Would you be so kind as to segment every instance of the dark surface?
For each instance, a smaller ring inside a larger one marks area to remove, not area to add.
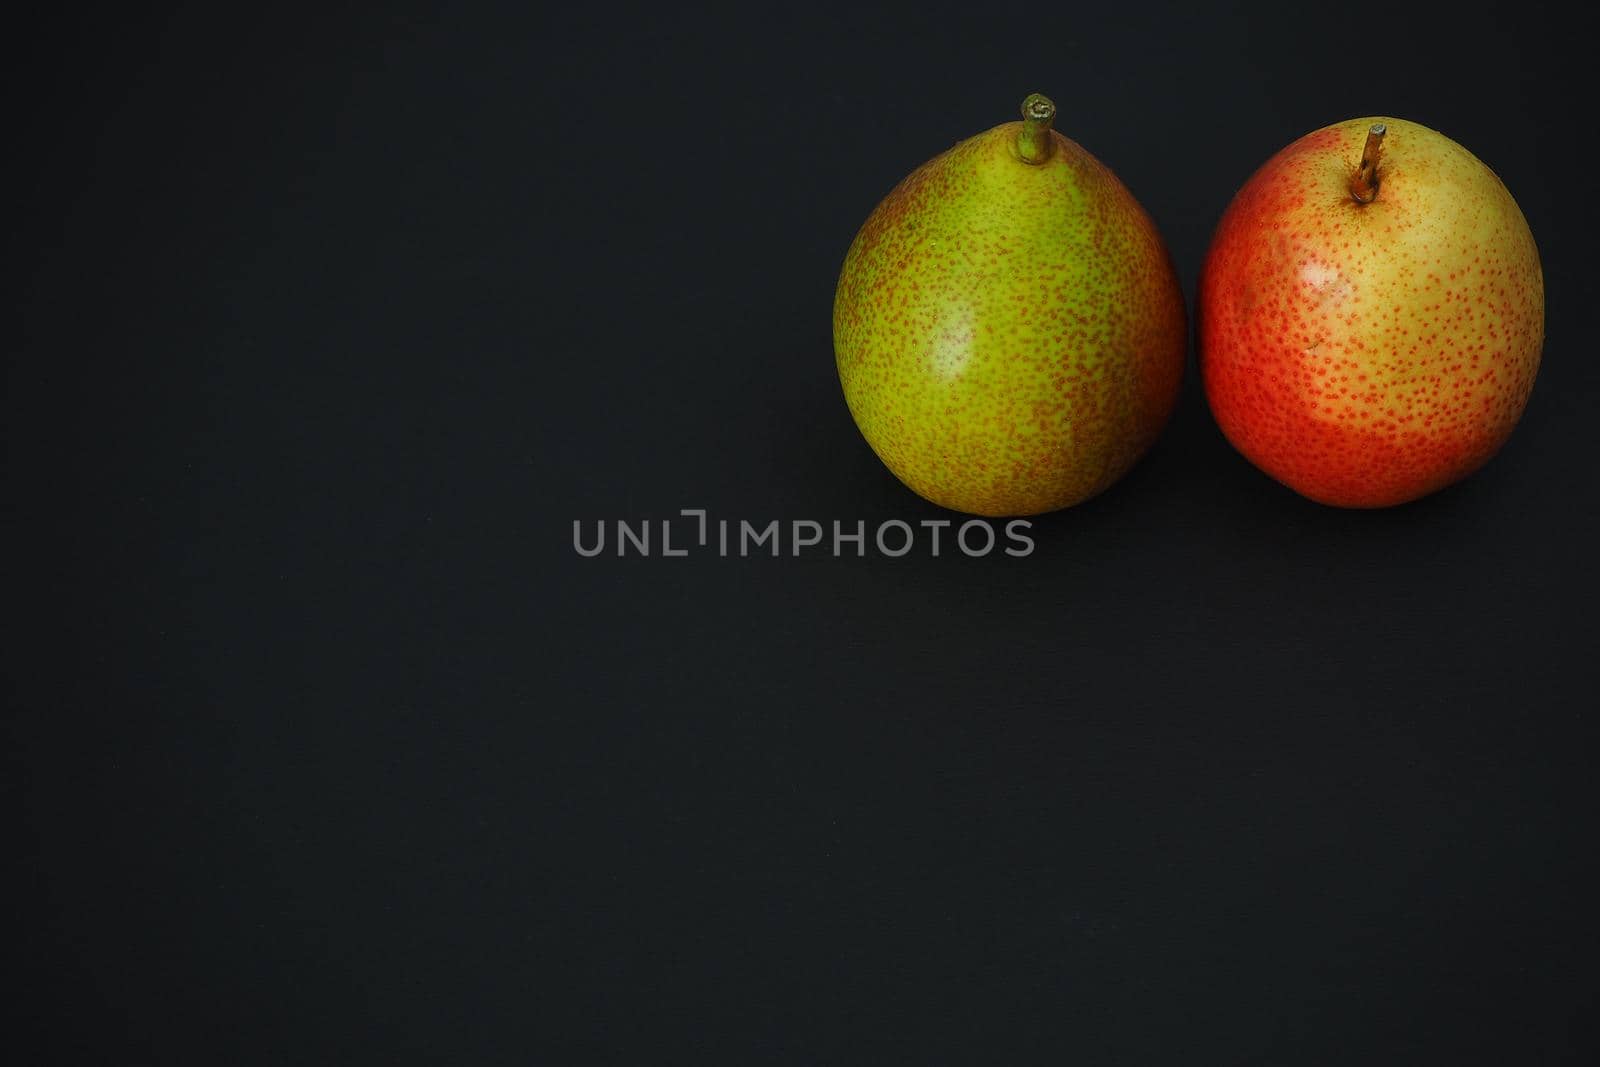
[[[1526,5],[1436,15],[1354,10],[924,7],[916,13],[632,13],[596,4],[552,22],[509,4],[503,10],[78,16],[17,35],[12,226],[24,273],[6,388],[12,584],[46,594],[17,602],[5,656],[10,882],[21,887],[17,1041],[40,1063],[1545,1063],[1596,1061],[1595,578],[1593,170],[1577,34]],[[686,506],[735,520],[938,518],[881,468],[851,425],[832,367],[829,312],[838,265],[857,225],[903,173],[955,141],[1006,119],[1034,88],[1059,102],[1059,127],[1113,167],[1164,229],[1189,295],[1215,218],[1254,166],[1301,133],[1347,116],[1387,112],[1438,127],[1489,161],[1518,198],[1544,253],[1549,312],[1545,365],[1523,424],[1504,453],[1470,482],[1393,512],[1339,512],[1299,500],[1236,457],[1216,431],[1193,378],[1158,449],[1102,499],[1036,522],[1032,557],[577,558],[571,520],[669,518]]]

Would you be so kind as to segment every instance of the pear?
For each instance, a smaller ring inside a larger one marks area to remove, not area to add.
[[[1526,406],[1540,362],[1545,323],[1542,270],[1533,237],[1515,200],[1489,166],[1441,132],[1401,119],[1368,117],[1343,122],[1309,133],[1272,157],[1242,186],[1220,221],[1201,276],[1199,317],[1201,374],[1211,409],[1226,438],[1260,470],[1312,500],[1334,506],[1369,508],[1403,504],[1461,480],[1482,466],[1505,444]]]
[[[917,494],[948,509],[984,516],[1029,516],[1079,504],[1112,485],[1152,446],[1174,407],[1185,362],[1187,315],[1170,255],[1150,217],[1112,172],[1084,149],[1052,128],[1055,104],[1036,93],[1023,101],[1022,118],[974,136],[922,165],[896,186],[869,216],[848,250],[837,286],[833,317],[836,363],[846,402],[867,443],[894,475]]]

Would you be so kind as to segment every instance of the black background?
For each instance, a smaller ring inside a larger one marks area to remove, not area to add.
[[[17,602],[6,647],[10,883],[20,887],[16,1039],[37,1063],[1350,1063],[1588,1063],[1596,1055],[1594,604],[1595,492],[1591,123],[1575,102],[1590,76],[1578,34],[1530,5],[1434,10],[1342,3],[1261,8],[925,4],[913,12],[490,7],[70,13],[13,34],[12,226],[23,274],[7,376],[7,501]],[[1467,483],[1395,511],[1349,513],[1307,503],[1250,468],[1215,430],[1193,377],[1159,447],[1112,492],[1035,523],[1032,557],[578,558],[571,520],[669,518],[688,506],[731,520],[940,518],[882,469],[851,425],[833,370],[829,313],[838,267],[855,228],[903,173],[956,141],[1007,119],[1031,89],[1054,96],[1060,128],[1113,167],[1163,228],[1189,295],[1215,218],[1253,168],[1300,133],[1351,116],[1392,113],[1440,128],[1488,161],[1519,199],[1543,253],[1549,311],[1545,364],[1522,426],[1501,456]]]

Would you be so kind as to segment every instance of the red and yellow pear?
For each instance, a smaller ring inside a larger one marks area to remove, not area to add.
[[[1327,127],[1297,140],[1266,162],[1239,191],[1219,223],[1202,272],[1198,315],[1201,372],[1210,407],[1227,440],[1261,470],[1310,499],[1331,505],[1368,508],[1403,504],[1445,487],[1476,471],[1504,445],[1525,408],[1541,358],[1544,318],[1543,280],[1536,245],[1518,205],[1497,176],[1471,152],[1437,131],[1397,118],[1359,118]]]

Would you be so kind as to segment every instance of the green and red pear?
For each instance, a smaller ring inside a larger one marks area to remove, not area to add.
[[[911,172],[873,211],[849,248],[838,283],[833,315],[836,362],[847,405],[869,445],[901,482],[928,500],[954,510],[988,516],[1037,514],[1077,504],[1110,486],[1152,445],[1171,413],[1182,377],[1187,327],[1182,295],[1166,248],[1151,219],[1115,175],[1087,151],[1052,128],[1055,106],[1037,93],[1023,102],[1023,118],[965,140]]]
[[[1494,172],[1460,144],[1425,126],[1393,118],[1359,118],[1303,136],[1267,161],[1237,193],[1216,230],[1201,276],[1198,319],[1201,371],[1208,402],[1227,440],[1259,469],[1312,500],[1344,507],[1382,507],[1414,500],[1469,476],[1504,446],[1526,405],[1540,361],[1544,329],[1543,278],[1536,246],[1519,206]]]

